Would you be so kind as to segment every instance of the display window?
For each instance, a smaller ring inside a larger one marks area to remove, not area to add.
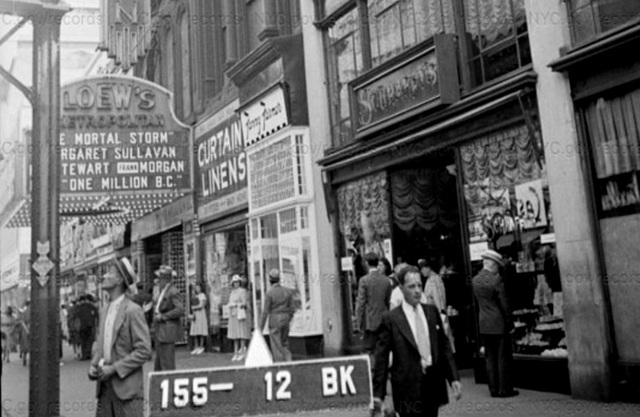
[[[481,254],[488,249],[497,250],[503,257],[506,266],[501,270],[514,323],[513,340],[515,353],[556,357],[567,357],[564,329],[562,291],[556,248],[548,184],[541,139],[524,126],[520,125],[490,134],[460,147],[463,188],[468,219],[469,253],[472,264],[471,272],[474,276],[482,267]]]
[[[228,303],[231,290],[231,277],[236,274],[249,278],[247,271],[247,251],[245,226],[243,226],[227,230],[204,234],[204,274],[208,289],[209,311],[209,325],[215,329],[222,327],[226,328],[228,324],[228,317],[223,317],[223,306]]]
[[[605,274],[602,278],[608,289],[611,305],[613,324],[617,350],[621,360],[640,361],[640,335],[637,331],[639,325],[637,301],[640,296],[640,262],[637,249],[640,245],[640,150],[640,88],[620,94],[609,94],[597,97],[582,105],[582,114],[584,118],[584,126],[588,147],[591,151],[593,187],[603,254]]]
[[[312,254],[311,233],[308,220],[309,212],[309,205],[296,205],[275,212],[251,219],[250,225],[251,231],[251,244],[250,257],[255,285],[257,317],[261,315],[264,295],[270,288],[268,274],[271,269],[279,269],[281,277],[281,285],[294,289],[297,308],[291,327],[291,336],[306,336],[321,333],[320,301],[319,286],[312,273],[314,261]]]

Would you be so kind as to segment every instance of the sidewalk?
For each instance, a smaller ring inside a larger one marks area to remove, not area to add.
[[[463,398],[441,409],[440,416],[536,417],[561,417],[565,416],[596,417],[604,416],[627,417],[640,417],[640,405],[620,403],[603,403],[575,400],[568,396],[557,394],[525,390],[521,390],[518,397],[506,399],[490,398],[486,385],[476,385],[471,374],[467,372],[462,376]],[[65,349],[64,364],[61,368],[61,415],[65,417],[92,417],[95,413],[95,383],[87,379],[88,362],[75,360],[70,349]],[[2,417],[17,417],[28,416],[28,367],[23,367],[16,354],[12,354],[12,362],[4,365],[2,380]],[[177,354],[177,365],[179,369],[237,366],[237,362],[231,362],[232,354],[207,353],[197,356],[191,356],[185,348],[179,348]],[[316,413],[320,416],[345,417],[368,416],[367,409],[346,412]],[[153,366],[152,361],[145,364],[145,373],[151,371]]]

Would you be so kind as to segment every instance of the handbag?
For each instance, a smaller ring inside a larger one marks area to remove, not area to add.
[[[230,308],[228,304],[222,306],[222,318],[225,319],[229,319],[230,315]]]
[[[246,309],[244,306],[242,306],[238,309],[237,316],[238,320],[244,320],[247,318]]]

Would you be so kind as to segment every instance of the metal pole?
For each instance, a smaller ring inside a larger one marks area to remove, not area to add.
[[[31,349],[29,399],[29,417],[48,417],[60,415],[60,371],[59,366],[60,356],[59,343],[60,337],[58,276],[59,272],[59,176],[57,149],[59,137],[60,102],[60,65],[59,60],[60,18],[65,11],[43,8],[34,24],[33,67],[33,122],[32,189],[31,220],[32,233],[31,254],[32,275],[31,284],[31,324],[30,343]]]

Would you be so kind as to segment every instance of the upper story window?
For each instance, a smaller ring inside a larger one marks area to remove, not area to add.
[[[180,41],[180,60],[181,69],[180,92],[175,92],[182,95],[180,97],[181,107],[181,114],[183,119],[189,116],[192,112],[192,95],[191,72],[191,63],[190,31],[189,16],[185,11],[180,18],[180,29],[179,33]]]
[[[455,23],[452,2],[448,0],[368,0],[369,28],[372,63],[374,67],[392,58],[407,49],[429,38],[438,33],[455,33]]]
[[[640,18],[640,1],[636,0],[569,0],[568,3],[572,34],[574,43],[579,44],[593,39],[603,33],[621,26],[631,21]]]
[[[356,8],[339,18],[336,22],[327,32],[327,54],[329,77],[329,100],[331,113],[332,133],[335,146],[340,146],[349,142],[351,136],[351,130],[348,83],[357,77],[363,70],[362,46],[358,21],[358,14]]]
[[[468,91],[525,66],[529,65],[531,61],[524,0],[324,0],[317,9],[321,13],[320,24],[325,30],[325,43],[332,129],[334,146],[338,147],[349,143],[354,138],[351,126],[348,84],[357,77],[399,55],[403,52],[430,39],[437,34],[457,34],[463,88]]]
[[[468,53],[471,87],[478,86],[531,63],[531,56],[527,31],[527,24],[524,0],[464,0],[465,24],[467,35],[467,49]]]

